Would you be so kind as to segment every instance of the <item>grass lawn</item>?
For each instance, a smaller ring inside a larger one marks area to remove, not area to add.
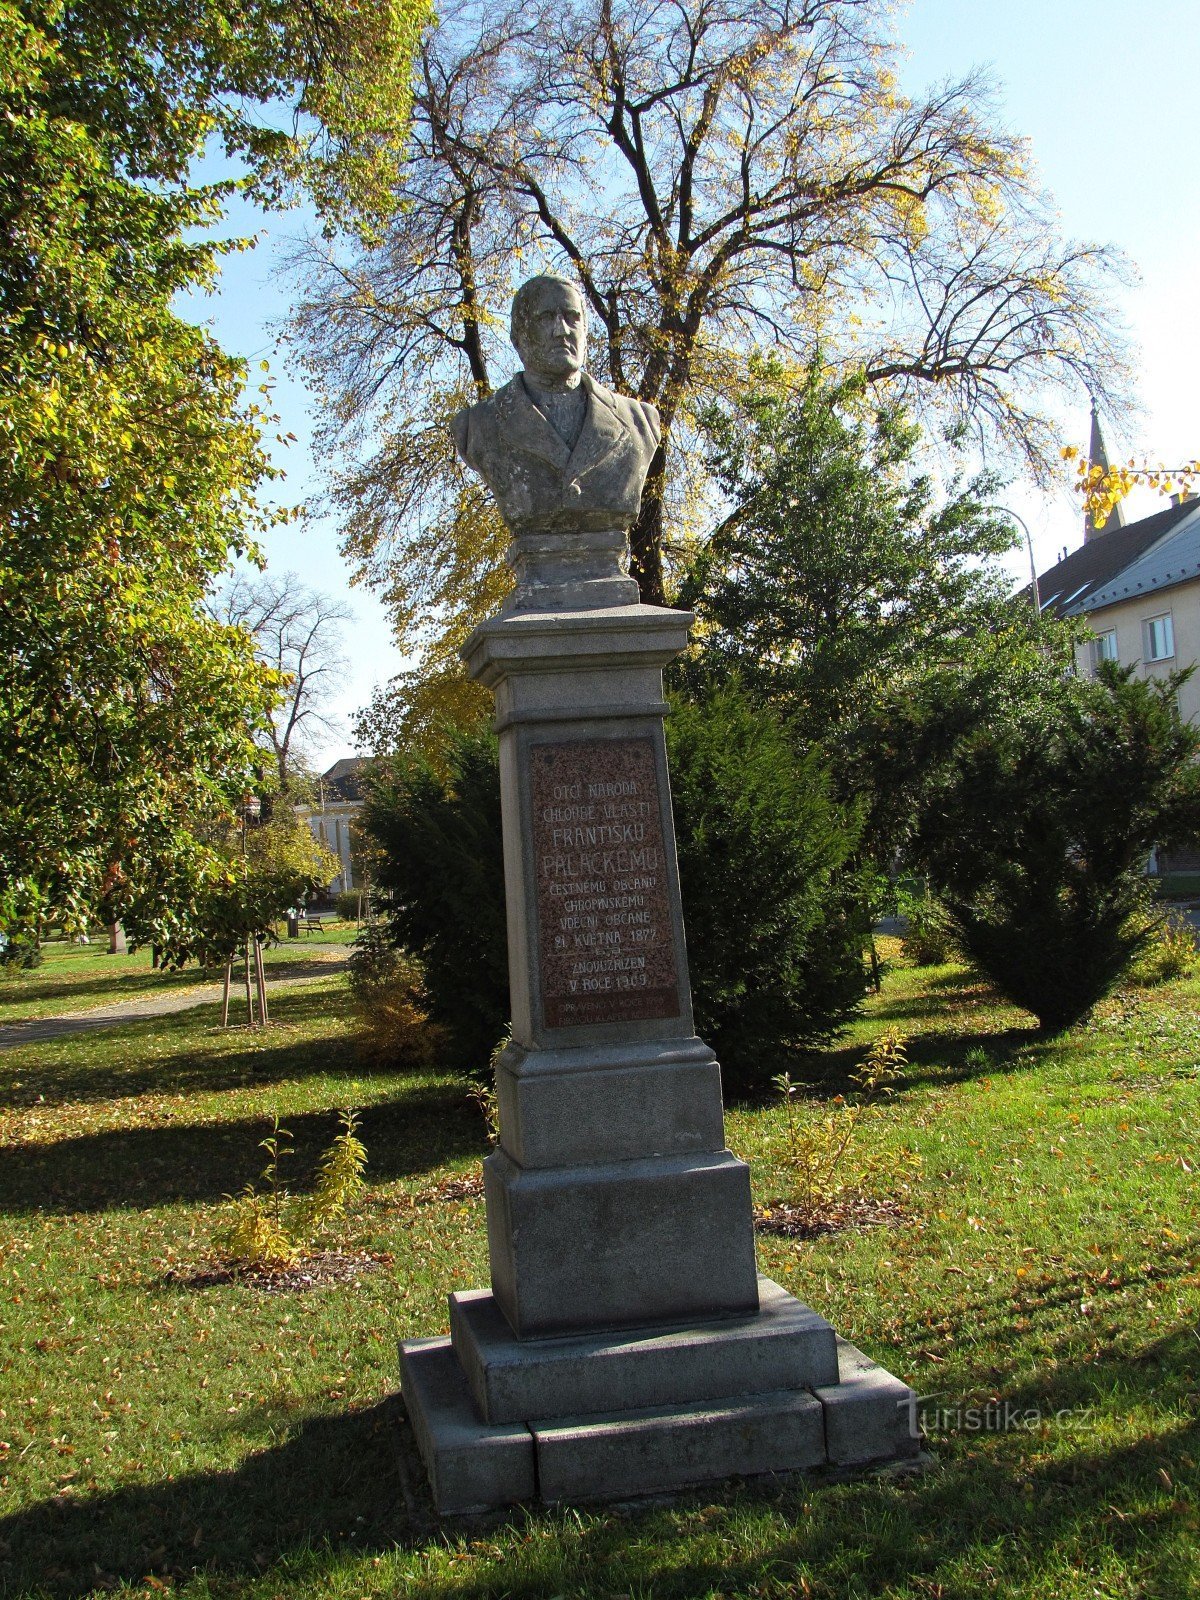
[[[83,946],[58,941],[43,945],[41,966],[26,970],[0,970],[0,1025],[49,1016],[73,1014],[125,1001],[184,991],[221,981],[222,969],[203,969],[191,965],[180,971],[159,971],[152,969],[149,949],[123,955],[109,955],[106,939]],[[340,923],[316,937],[286,940],[263,950],[268,966],[321,958],[327,945],[346,946],[338,954],[348,954],[356,931],[355,923]]]
[[[1113,1000],[1087,1025],[1045,1041],[958,969],[897,970],[851,1034],[811,1061],[818,1099],[841,1089],[864,1045],[889,1021],[909,1033],[911,1070],[870,1131],[871,1150],[922,1158],[896,1185],[910,1225],[759,1244],[762,1267],[924,1394],[933,1465],[920,1475],[734,1484],[629,1507],[526,1511],[438,1526],[396,1395],[396,1337],[443,1331],[447,1289],[487,1282],[482,1202],[436,1191],[478,1167],[482,1119],[449,1077],[378,1074],[359,1060],[340,975],[277,995],[266,1032],[219,1031],[212,1007],[0,1054],[0,1570],[9,1595],[79,1596],[107,1591],[198,1597],[747,1596],[1177,1600],[1200,1593],[1200,1255],[1195,1167],[1200,1153],[1200,985],[1193,981]],[[371,1189],[342,1242],[389,1258],[355,1283],[275,1295],[238,1283],[189,1287],[223,1200],[257,1174],[272,1113],[292,1131],[300,1184],[346,1103],[362,1107]],[[784,1193],[782,1109],[773,1104],[730,1109],[729,1144],[752,1161],[760,1202]]]

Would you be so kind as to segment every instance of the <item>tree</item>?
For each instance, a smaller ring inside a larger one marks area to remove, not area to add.
[[[988,475],[939,488],[921,465],[921,431],[901,404],[879,402],[860,380],[833,383],[814,366],[800,392],[789,392],[769,365],[760,372],[757,390],[712,418],[710,468],[731,509],[682,577],[680,599],[698,613],[693,647],[674,671],[695,695],[703,684],[735,679],[759,702],[785,718],[798,745],[821,748],[842,801],[866,806],[858,859],[873,861],[882,887],[905,843],[926,782],[942,755],[924,735],[902,727],[907,709],[944,678],[978,684],[980,701],[1002,696],[1071,629],[1013,599],[997,558],[1012,545],[1012,528],[989,502],[995,487]]]
[[[231,829],[219,842],[222,871],[210,875],[196,913],[194,942],[174,941],[170,951],[170,959],[179,966],[191,958],[210,965],[229,963],[248,942],[273,939],[274,924],[315,890],[329,883],[341,867],[337,858],[317,840],[308,826],[288,807],[278,807],[269,822],[245,830]]]
[[[446,769],[440,770],[418,753],[378,764],[371,781],[361,823],[375,845],[375,879],[393,943],[421,960],[432,1021],[444,1031],[455,1067],[482,1073],[509,1017],[509,999],[498,751],[492,734],[462,735],[452,741]]]
[[[840,803],[822,750],[799,750],[784,721],[728,683],[694,701],[675,699],[668,734],[680,869],[697,1030],[718,1052],[727,1090],[763,1089],[796,1047],[827,1041],[850,1018],[862,1000],[866,985],[862,952],[871,928],[863,909],[868,897],[856,859],[864,817],[861,805]]]
[[[258,498],[275,474],[262,447],[263,407],[244,396],[245,367],[171,311],[176,292],[212,281],[221,247],[203,236],[231,185],[192,188],[186,170],[208,137],[245,154],[254,193],[275,200],[305,183],[334,218],[349,218],[382,201],[404,127],[403,86],[421,12],[398,0],[286,10],[256,4],[105,8],[0,2],[0,660],[0,758],[6,778],[0,803],[0,902],[9,920],[48,915],[79,919],[99,903],[109,918],[124,916],[133,937],[164,944],[220,862],[212,847],[258,764],[253,737],[273,702],[274,676],[255,662],[248,637],[213,620],[203,604],[234,551],[254,554],[255,533],[277,517]],[[300,121],[290,135],[254,119],[266,103],[291,96]]]
[[[1046,390],[1086,384],[1115,404],[1126,372],[1104,301],[1104,280],[1116,265],[1102,248],[1060,241],[1021,144],[995,126],[983,81],[973,77],[912,99],[896,88],[897,43],[876,0],[753,0],[735,5],[699,0],[580,0],[571,6],[455,0],[420,52],[412,150],[386,237],[358,254],[315,245],[303,260],[308,293],[296,317],[296,338],[329,406],[319,442],[339,464],[332,496],[344,515],[344,550],[388,597],[403,628],[417,615],[432,618],[416,641],[443,654],[494,601],[500,537],[493,518],[479,515],[480,491],[453,459],[445,419],[467,399],[486,395],[511,367],[504,327],[515,275],[548,263],[577,275],[593,320],[592,365],[601,377],[660,408],[665,436],[632,535],[633,569],[647,602],[663,600],[691,490],[697,411],[744,386],[750,353],[761,345],[801,376],[819,346],[835,368],[861,367],[869,383],[940,419],[970,426],[1040,472],[1054,459],[1053,437],[1038,408]]]
[[[280,576],[239,574],[225,587],[216,610],[225,624],[243,630],[254,639],[257,658],[272,670],[282,685],[280,703],[273,709],[267,733],[275,759],[279,791],[285,798],[295,790],[298,764],[315,735],[337,726],[326,710],[348,661],[340,649],[340,625],[352,620],[353,614],[346,605],[303,584],[295,573]]]
[[[925,698],[920,719],[939,733],[947,755],[918,820],[912,851],[952,917],[959,942],[979,968],[1011,999],[1034,1013],[1043,1027],[1056,1031],[1081,1019],[1126,973],[1148,937],[1143,870],[1151,848],[1195,837],[1200,821],[1200,732],[1181,720],[1176,693],[1187,673],[1143,681],[1114,663],[1103,663],[1095,679],[1042,674],[1038,692],[1001,704],[993,701],[983,716],[943,693]]]
[[[1136,487],[1146,487],[1164,495],[1177,495],[1182,502],[1194,498],[1200,489],[1200,460],[1194,459],[1170,468],[1160,462],[1156,467],[1144,462],[1139,465],[1132,457],[1127,463],[1110,466],[1103,460],[1093,462],[1076,447],[1067,445],[1059,452],[1065,461],[1077,461],[1074,487],[1083,499],[1084,509],[1097,529],[1103,529],[1114,508]]]
[[[691,562],[681,582],[679,600],[696,611],[700,627],[689,669],[718,677],[735,675],[761,700],[776,706],[805,740],[835,740],[843,750],[870,718],[884,688],[961,655],[1008,610],[1008,581],[996,560],[1013,545],[1011,526],[988,503],[996,486],[987,475],[965,485],[954,482],[939,498],[931,476],[919,467],[921,432],[903,405],[877,402],[859,379],[833,383],[814,365],[800,391],[780,382],[778,368],[764,368],[758,390],[710,416],[711,472],[732,508]]]

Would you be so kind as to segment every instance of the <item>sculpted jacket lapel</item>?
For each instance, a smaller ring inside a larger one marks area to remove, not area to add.
[[[584,372],[582,380],[588,391],[588,407],[582,431],[574,450],[569,457],[568,471],[573,478],[579,479],[602,463],[627,438],[628,430],[617,414],[607,393]]]
[[[568,448],[549,422],[531,401],[519,375],[499,390],[495,398],[497,418],[507,439],[514,448],[539,456],[552,464],[561,472],[565,471],[571,458]]]

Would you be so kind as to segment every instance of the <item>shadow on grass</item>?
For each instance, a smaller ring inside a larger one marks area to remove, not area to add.
[[[469,1540],[486,1528],[487,1552],[419,1591],[477,1597],[513,1594],[651,1592],[658,1597],[756,1593],[805,1580],[794,1592],[848,1593],[916,1592],[957,1596],[982,1593],[1068,1592],[1044,1580],[1067,1572],[1074,1583],[1105,1555],[1127,1565],[1147,1593],[1185,1593],[1194,1510],[1186,1488],[1200,1444],[1200,1421],[1171,1422],[1128,1443],[1094,1442],[1075,1416],[1066,1448],[1048,1449],[1045,1430],[1028,1428],[934,1440],[935,1468],[920,1477],[869,1478],[836,1487],[800,1478],[718,1486],[662,1501],[599,1510],[585,1519],[542,1509],[446,1523],[445,1536]],[[0,1521],[0,1555],[6,1556],[10,1589],[72,1600],[119,1581],[184,1579],[199,1570],[221,1579],[225,1593],[251,1589],[275,1562],[285,1588],[356,1557],[415,1547],[442,1539],[408,1429],[391,1400],[356,1413],[304,1420],[273,1448],[251,1456],[231,1472],[192,1475],[85,1497],[60,1496]],[[1112,1409],[1115,1392],[1130,1402],[1180,1403],[1196,1384],[1199,1346],[1181,1330],[1130,1356],[1056,1369],[1048,1381],[1004,1397],[1047,1415]],[[683,1543],[691,1537],[700,1548],[690,1560]]]
[[[7,989],[0,985],[0,1005],[12,1009],[20,1003],[59,1000],[65,1008],[59,1016],[49,1013],[25,1019],[14,1013],[0,1021],[0,1029],[20,1026],[22,1022],[45,1023],[69,1018],[75,1012],[85,1013],[174,995],[183,990],[218,986],[223,982],[224,968],[187,967],[181,970],[155,971],[142,969],[75,982],[65,979],[24,985]],[[350,952],[348,947],[342,952],[307,956],[288,950],[266,953],[265,968],[270,1002],[272,984],[284,980],[332,975],[345,970]],[[244,968],[239,964],[234,967],[231,991],[231,1006],[244,1005]],[[88,1006],[94,998],[103,1003]]]
[[[61,1000],[68,1009],[77,1001],[86,1001],[89,996],[100,996],[115,1005],[130,999],[143,999],[160,991],[165,992],[216,981],[221,975],[208,970],[195,968],[166,972],[137,968],[122,972],[112,972],[74,981],[66,976],[0,986],[0,1000],[6,1007],[28,1002],[35,1003],[47,1000]]]
[[[899,1101],[910,1090],[923,1087],[937,1087],[1036,1067],[1043,1049],[1049,1049],[1056,1041],[1033,1027],[1015,1027],[988,1032],[952,1031],[916,1035],[907,1042],[908,1068],[901,1082],[893,1087],[892,1098]],[[814,1101],[859,1092],[853,1075],[864,1060],[871,1045],[861,1042],[798,1055],[786,1065],[793,1081],[806,1087]],[[739,1085],[726,1090],[726,1102],[746,1110],[779,1103],[779,1090],[767,1084]]]
[[[299,1424],[274,1448],[251,1455],[234,1471],[194,1474],[88,1497],[58,1497],[0,1521],[0,1557],[8,1570],[7,1593],[47,1592],[63,1598],[154,1576],[182,1576],[196,1570],[253,1576],[287,1553],[323,1544],[365,1552],[393,1544],[403,1515],[404,1489],[396,1450],[400,1404],[391,1399],[359,1412],[311,1418]]]
[[[146,1209],[170,1203],[214,1203],[258,1177],[264,1158],[257,1144],[270,1130],[269,1118],[262,1116],[233,1121],[115,1129],[47,1143],[0,1148],[0,1211],[97,1212],[123,1208]],[[377,1184],[416,1174],[483,1150],[481,1118],[458,1084],[424,1084],[408,1088],[392,1100],[364,1108],[359,1132],[368,1150],[370,1181]],[[335,1110],[287,1116],[297,1155],[290,1164],[291,1183],[302,1189],[309,1183],[316,1160],[339,1129]]]
[[[245,1011],[232,1008],[230,1028],[219,1027],[220,1006],[209,1001],[188,1011],[141,1018],[104,1029],[84,1058],[66,1061],[0,1058],[0,1063],[21,1074],[21,1087],[7,1090],[3,1103],[14,1109],[36,1103],[54,1106],[96,1103],[120,1097],[200,1091],[212,1094],[234,1088],[343,1073],[358,1077],[371,1070],[360,1057],[352,1034],[323,1035],[297,1040],[288,1031],[341,1016],[342,1004],[332,1005],[327,992],[308,992],[307,985],[268,996],[272,1026],[250,1034],[240,1023]],[[184,1035],[194,1042],[198,1032],[203,1042],[199,1048],[178,1047]],[[30,1041],[52,1046],[56,1041]],[[143,1049],[153,1042],[155,1053]]]
[[[1057,1322],[1065,1310],[1072,1307],[1082,1316],[1082,1306],[1087,1303],[1087,1319],[1081,1326],[1104,1329],[1119,1312],[1118,1305],[1110,1309],[1109,1297],[1193,1277],[1196,1263],[1196,1245],[1185,1240],[1174,1247],[1159,1243],[1143,1262],[1114,1265],[1097,1258],[1088,1263],[1041,1269],[1020,1283],[995,1286],[992,1293],[969,1292],[946,1302],[937,1330],[940,1347],[961,1347],[988,1340],[994,1349],[1012,1351],[1008,1370],[1021,1359],[1021,1337],[1040,1322]],[[930,1340],[929,1324],[920,1318],[900,1321],[895,1336],[902,1347],[914,1352]],[[1111,1367],[1139,1367],[1144,1358],[1111,1345],[1104,1358]],[[1189,1332],[1181,1341],[1180,1357],[1187,1355],[1200,1375],[1200,1336]],[[1062,1384],[1071,1365],[1068,1359],[1061,1370],[1050,1369],[1054,1383]],[[988,1381],[1004,1380],[1005,1369],[993,1366],[988,1371]],[[1090,1360],[1081,1370],[1088,1374],[1094,1369]]]

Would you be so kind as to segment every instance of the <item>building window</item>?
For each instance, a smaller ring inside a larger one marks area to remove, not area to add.
[[[1145,655],[1147,662],[1156,662],[1172,658],[1175,653],[1172,616],[1169,612],[1162,615],[1146,619],[1143,624]]]
[[[1118,661],[1117,636],[1115,629],[1097,633],[1092,642],[1092,662],[1093,670],[1097,669],[1102,661]]]

